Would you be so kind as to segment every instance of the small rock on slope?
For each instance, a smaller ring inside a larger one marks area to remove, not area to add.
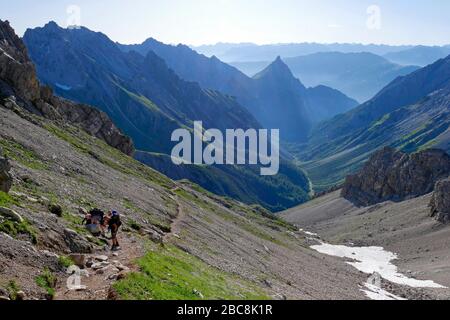
[[[2,151],[0,148],[0,191],[6,192],[7,193],[11,189],[12,183],[12,178],[9,172],[11,168],[10,164],[8,160],[8,159],[2,157]]]
[[[74,231],[70,229],[65,229],[64,232],[64,239],[66,243],[70,249],[72,253],[92,253],[93,249],[93,246],[86,240],[75,231]]]

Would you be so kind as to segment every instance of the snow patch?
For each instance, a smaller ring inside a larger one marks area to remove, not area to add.
[[[65,91],[70,91],[72,88],[73,87],[65,85],[57,83],[56,82],[55,86]]]
[[[418,288],[447,288],[430,280],[421,280],[410,278],[398,272],[398,268],[392,263],[393,260],[397,260],[398,256],[394,253],[385,250],[381,247],[350,247],[342,245],[333,245],[322,242],[320,245],[311,246],[311,248],[321,253],[338,257],[351,259],[355,261],[346,262],[359,270],[367,274],[371,274],[378,273],[383,278],[397,284]]]
[[[15,59],[4,50],[1,48],[0,49],[2,54],[3,54],[10,59],[16,62],[17,62]]]

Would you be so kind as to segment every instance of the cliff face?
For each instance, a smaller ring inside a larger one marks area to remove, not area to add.
[[[53,120],[58,120],[64,122],[68,122],[81,128],[93,135],[99,138],[128,155],[132,155],[134,151],[134,147],[131,139],[123,135],[106,114],[86,105],[77,104],[55,96],[50,88],[46,87],[41,87],[36,75],[35,67],[29,58],[26,48],[22,41],[15,33],[8,23],[0,20],[0,96],[5,106],[10,109],[17,110],[23,108],[31,112]]]
[[[40,88],[33,63],[28,58],[27,50],[19,37],[15,34],[14,30],[10,27],[9,22],[4,22],[0,20],[0,78],[3,83],[0,86],[2,96],[8,88],[7,86],[14,88],[14,92],[23,99],[33,102],[39,99]]]
[[[433,194],[430,205],[431,209],[431,215],[441,222],[446,223],[450,222],[450,178],[448,179],[442,180],[436,183],[435,190]]]
[[[342,196],[348,200],[359,206],[367,206],[391,200],[394,201],[400,201],[426,194],[432,192],[437,181],[447,178],[450,173],[450,157],[445,151],[434,149],[428,150],[409,155],[391,148],[384,148],[373,155],[364,167],[358,174],[349,176],[347,178],[342,191]]]

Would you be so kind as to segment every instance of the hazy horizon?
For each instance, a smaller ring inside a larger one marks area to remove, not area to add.
[[[352,42],[322,42],[314,41],[292,42],[284,42],[262,43],[258,43],[246,41],[240,42],[224,42],[220,41],[211,43],[207,43],[193,44],[182,42],[165,42],[165,44],[174,45],[182,44],[187,45],[192,47],[196,47],[224,45],[244,45],[267,46],[273,46],[277,45],[281,46],[285,45],[308,44],[333,45],[340,45],[344,44],[353,45],[361,45],[388,46],[431,46],[442,47],[446,46],[450,46],[450,39],[449,42],[441,44],[429,44],[431,45],[423,44],[414,44],[410,43],[400,44],[378,43]],[[101,30],[95,30],[88,27],[84,25],[80,25],[80,27],[88,29],[95,32],[99,32],[104,34],[111,40],[121,44],[128,45],[141,44],[145,41],[151,38],[163,42],[163,41],[150,35],[142,40],[143,41],[129,43],[118,41],[109,35],[105,32]],[[50,20],[42,25],[27,28],[22,32],[15,32],[22,37],[24,33],[27,29],[42,28],[47,24],[51,22],[57,23],[59,27],[66,29],[72,26],[65,26],[58,24],[55,20]],[[1,19],[4,20],[8,20],[13,28],[15,28],[13,22],[7,19]]]
[[[152,37],[163,42],[173,44],[184,43],[192,46],[209,45],[220,43],[251,43],[259,45],[272,44],[315,43],[345,43],[397,45],[448,45],[450,30],[447,14],[450,10],[450,1],[442,0],[434,0],[432,4],[424,0],[408,1],[370,0],[320,0],[312,2],[305,0],[268,0],[263,3],[255,0],[242,1],[232,0],[182,0],[152,1],[136,0],[131,3],[119,0],[106,1],[68,0],[57,1],[51,0],[42,0],[31,9],[28,0],[17,0],[13,2],[4,3],[1,19],[9,21],[19,35],[23,35],[26,29],[45,25],[48,21],[54,21],[63,27],[73,24],[81,25],[95,31],[100,31],[115,41],[125,44],[142,43],[145,39]]]

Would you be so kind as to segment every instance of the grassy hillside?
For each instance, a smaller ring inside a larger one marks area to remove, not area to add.
[[[19,109],[14,112],[1,106],[0,111],[0,138],[2,149],[11,160],[14,183],[12,191],[8,194],[0,193],[0,206],[9,207],[25,219],[20,223],[2,219],[0,237],[0,263],[12,267],[0,270],[0,289],[12,293],[23,290],[27,298],[84,299],[106,299],[111,291],[120,299],[254,299],[330,297],[338,296],[357,298],[361,296],[354,280],[355,275],[344,265],[330,261],[317,267],[318,258],[308,249],[304,239],[292,226],[277,219],[264,209],[217,196],[189,182],[175,182],[75,127],[45,120]],[[131,270],[119,282],[115,281],[113,268],[100,275],[89,268],[90,278],[82,277],[82,284],[88,286],[88,290],[68,291],[65,285],[67,277],[66,268],[72,263],[68,256],[75,249],[68,236],[75,237],[76,248],[92,249],[91,255],[108,254],[111,263],[116,259]],[[115,209],[121,213],[124,225],[119,234],[122,250],[117,257],[104,250],[105,240],[93,237],[81,225],[82,216],[78,214],[78,207],[90,208]],[[335,287],[327,277],[330,268],[342,270],[337,280],[346,284],[344,289]],[[56,205],[61,207],[61,214],[50,213],[50,208]]]
[[[13,187],[11,194],[0,193],[0,206],[13,208],[26,219],[20,224],[1,219],[0,230],[18,240],[27,240],[32,245],[61,254],[65,251],[64,228],[71,228],[94,247],[99,249],[105,244],[95,238],[91,237],[81,225],[82,216],[77,215],[77,208],[81,206],[86,208],[99,207],[105,209],[114,208],[123,214],[125,232],[141,241],[137,246],[144,246],[149,249],[157,248],[135,230],[137,225],[141,228],[151,228],[165,232],[170,231],[172,221],[177,215],[176,204],[172,190],[177,184],[159,173],[143,165],[75,127],[58,125],[30,115],[39,126],[34,125],[1,108],[2,120],[0,134],[0,144],[5,155],[12,160],[13,172],[17,180]],[[174,247],[169,250],[161,250],[158,254],[160,261],[172,262],[176,259],[184,265],[204,268],[205,272],[194,277],[199,290],[209,285],[212,277],[217,278],[217,284],[207,293],[213,296],[218,292],[226,292],[237,285],[234,295],[241,289],[250,293],[249,298],[267,298],[266,293],[255,284],[209,266],[192,256],[186,259],[186,255]],[[21,288],[29,288],[29,294],[42,291],[37,283],[29,283],[20,270],[14,276],[0,271],[0,286],[6,286],[12,280]],[[44,262],[33,271],[34,278],[39,279],[44,268],[49,268],[49,272],[56,277],[64,277],[61,266],[48,265]],[[152,290],[147,291],[154,298],[193,298],[192,294],[186,296],[177,294],[175,288],[169,287],[166,295],[152,294]],[[63,214],[53,222],[53,216],[46,207],[51,204],[61,205]],[[132,286],[142,283],[142,279],[136,280],[134,273],[123,282]],[[186,277],[186,268],[176,269],[174,264],[173,277]],[[154,258],[158,253],[148,253],[139,264],[145,273],[145,264],[150,257]],[[153,281],[161,285],[166,274],[159,273],[152,276]],[[186,281],[177,284],[178,290],[192,292]],[[14,260],[15,264],[22,264],[27,267],[26,262],[20,258]],[[239,298],[230,294],[222,296],[226,298]],[[123,299],[131,296],[123,291]],[[7,256],[2,256],[1,261],[8,260]],[[50,227],[52,232],[44,232]],[[125,284],[121,284],[119,288],[124,288]],[[161,263],[160,268],[167,267]]]

